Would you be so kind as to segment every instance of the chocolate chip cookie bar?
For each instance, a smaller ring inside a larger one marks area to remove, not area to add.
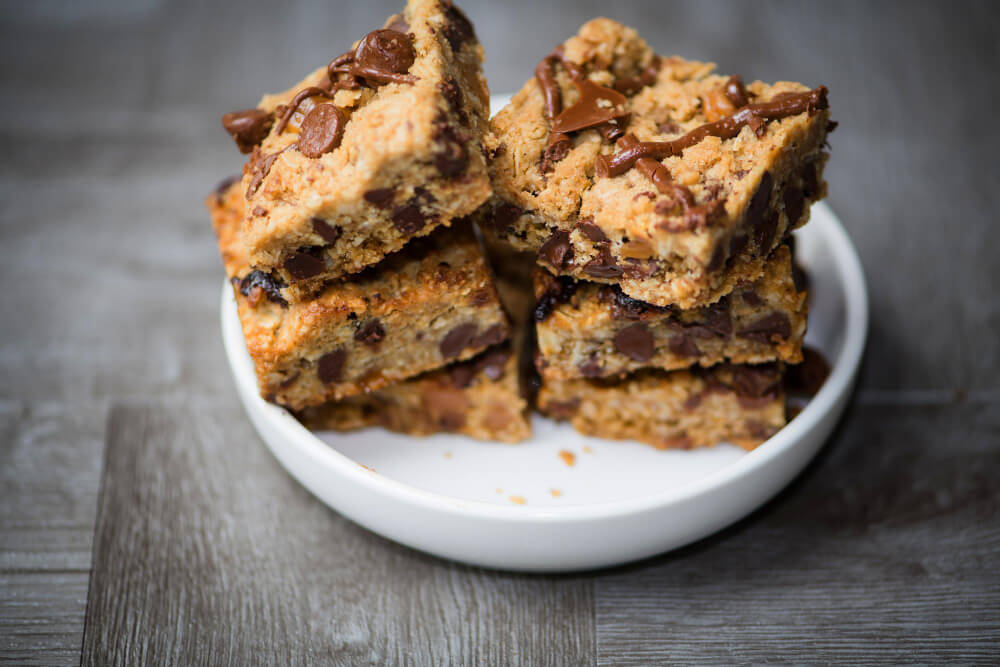
[[[791,230],[807,222],[811,203],[824,196],[825,141],[831,128],[826,87],[809,88],[794,82],[744,84],[739,77],[714,74],[712,64],[655,55],[635,31],[608,19],[595,19],[541,61],[534,76],[492,120],[488,143],[495,196],[480,215],[485,230],[521,249],[539,252],[539,261],[553,273],[620,285],[624,294],[651,304],[687,308],[714,302],[742,283],[758,279],[765,260]]]
[[[667,371],[647,369],[618,380],[601,379],[544,380],[538,395],[538,409],[553,418],[570,421],[576,430],[586,435],[605,438],[635,440],[662,449],[674,448],[687,449],[728,442],[749,450],[761,444],[785,425],[785,414],[782,369],[778,364],[751,366],[723,364],[706,369]]]
[[[284,93],[265,96],[257,108],[225,114],[223,124],[242,151],[251,153],[240,183],[247,202],[242,234],[252,268],[268,274],[286,301],[300,300],[317,292],[325,281],[362,270],[409,242],[474,211],[491,193],[482,142],[488,119],[489,93],[482,71],[483,52],[469,19],[453,4],[436,0],[409,0],[403,13],[388,19],[384,28],[370,32],[352,47]]]
[[[239,236],[244,202],[242,189],[235,185],[207,199],[226,270],[232,283],[248,351],[255,364],[261,394],[267,399],[295,410],[367,392],[474,355],[507,339],[510,327],[495,290],[483,250],[468,224],[444,228],[412,243],[364,272],[325,287],[313,300],[288,304],[267,273],[251,268]]]
[[[727,361],[745,365],[779,360],[790,363],[800,363],[807,316],[806,293],[796,288],[790,251],[785,245],[778,247],[766,263],[763,275],[753,283],[740,286],[713,304],[687,309],[657,306],[628,297],[616,286],[576,280],[567,276],[554,276],[543,268],[536,269],[534,286],[536,301],[534,313],[537,324],[537,364],[543,378],[561,380],[583,377],[617,376],[646,367],[673,370],[697,365],[708,366]]]
[[[475,357],[369,393],[302,410],[298,415],[305,425],[316,430],[348,431],[373,426],[381,426],[390,430],[417,436],[425,436],[437,433],[456,433],[479,439],[515,443],[529,438],[531,431],[527,415],[527,403],[519,394],[517,359],[509,342],[493,347]]]

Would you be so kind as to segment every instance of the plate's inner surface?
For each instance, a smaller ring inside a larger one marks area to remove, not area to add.
[[[532,507],[573,505],[608,502],[644,497],[682,486],[718,470],[743,456],[745,452],[729,444],[689,451],[661,451],[638,443],[609,441],[582,436],[566,424],[559,424],[537,415],[533,419],[534,435],[532,440],[516,445],[478,442],[462,436],[444,435],[416,438],[374,428],[348,433],[319,433],[319,437],[342,454],[397,481],[451,497],[509,505],[523,503]],[[835,363],[843,345],[846,308],[842,277],[831,255],[823,251],[825,230],[836,226],[826,206],[815,206],[812,222],[796,232],[798,260],[809,272],[811,293],[807,343],[821,349],[831,363]]]

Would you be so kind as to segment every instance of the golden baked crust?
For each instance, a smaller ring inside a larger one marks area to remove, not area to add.
[[[733,79],[713,73],[714,64],[657,57],[635,31],[606,18],[588,22],[552,56],[553,76],[567,108],[581,99],[564,64],[582,69],[588,82],[625,91],[622,106],[627,115],[611,133],[627,132],[613,144],[595,127],[572,132],[563,144],[565,155],[551,154],[556,135],[547,114],[545,88],[533,77],[493,119],[487,143],[492,155],[491,168],[495,197],[479,214],[485,230],[522,250],[541,251],[539,261],[554,272],[594,281],[619,284],[627,295],[650,303],[688,308],[714,302],[741,283],[759,278],[765,259],[790,231],[808,221],[810,203],[826,194],[822,174],[827,155],[822,149],[830,126],[825,87],[810,91],[799,83],[781,82],[770,85],[757,81],[737,88],[749,104],[737,108],[725,95]],[[608,167],[638,142],[676,142],[695,129],[729,118],[753,120],[727,138],[709,135],[663,159],[649,158],[619,173]],[[779,117],[774,106],[802,111]],[[646,173],[659,169],[662,188]]]
[[[374,267],[347,280],[331,283],[312,300],[286,304],[266,274],[252,270],[240,240],[243,194],[237,185],[207,199],[227,273],[233,285],[248,351],[255,364],[261,394],[269,400],[296,409],[367,392],[474,355],[508,338],[509,324],[498,298],[482,248],[468,224],[458,225],[413,242]]]
[[[796,288],[790,250],[784,245],[775,250],[765,266],[764,274],[755,282],[741,286],[712,305],[686,309],[657,307],[629,298],[618,287],[553,276],[543,269],[536,269],[535,286],[538,355],[535,362],[545,379],[613,376],[648,367],[672,370],[698,365],[709,366],[724,362],[757,364],[771,361],[800,362],[802,341],[806,331],[807,293]]]
[[[527,414],[527,402],[519,395],[517,365],[517,355],[513,354],[509,343],[492,348],[469,360],[457,363],[384,388],[375,392],[305,409],[297,416],[311,429],[346,431],[373,426],[378,426],[415,436],[425,436],[441,432],[457,433],[478,439],[515,443],[530,437],[531,429]]]
[[[785,425],[784,393],[781,386],[782,370],[778,365],[752,366],[732,366],[725,364],[706,369],[672,371],[644,370],[617,381],[579,379],[544,381],[538,394],[538,409],[553,418],[569,420],[580,433],[603,438],[636,440],[662,449],[675,448],[688,449],[728,442],[749,450],[761,444]]]
[[[282,129],[281,120],[291,99],[309,87],[327,89],[333,86],[326,67],[321,67],[286,92],[265,96],[258,106],[270,128],[253,151],[243,173],[242,188],[248,200],[243,235],[251,265],[283,279],[283,298],[289,301],[307,298],[330,279],[356,272],[401,248],[410,238],[423,236],[476,209],[491,193],[482,144],[488,118],[489,92],[481,69],[483,54],[470,22],[460,10],[440,0],[409,0],[403,15],[390,18],[385,25],[412,42],[413,62],[401,76],[410,80],[376,85],[360,76],[361,87],[334,89],[332,97],[320,94],[304,99]],[[342,134],[325,153],[308,157],[299,145],[306,116],[318,107],[336,107],[342,119]]]

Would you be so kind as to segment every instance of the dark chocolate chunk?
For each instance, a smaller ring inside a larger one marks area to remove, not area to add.
[[[556,270],[562,269],[573,257],[573,249],[569,240],[569,233],[562,230],[558,230],[551,235],[540,248],[538,257],[540,261],[548,264]]]
[[[830,373],[830,366],[823,356],[817,349],[807,346],[802,348],[803,356],[803,361],[799,364],[788,366],[785,381],[788,391],[797,394],[812,396],[819,392]]]
[[[740,234],[731,238],[729,244],[729,256],[733,258],[738,257],[745,249],[749,242],[749,236],[745,234]]]
[[[781,380],[781,373],[778,367],[772,364],[758,366],[740,365],[732,366],[732,378],[733,388],[739,396],[746,398],[758,398],[768,395],[773,395],[779,387]]]
[[[678,356],[689,357],[694,357],[699,356],[700,352],[697,346],[690,336],[686,333],[682,333],[672,336],[668,342],[668,346],[672,353]]]
[[[569,136],[563,134],[553,135],[544,151],[539,163],[539,169],[544,174],[550,171],[555,164],[565,158],[574,145]]]
[[[803,190],[789,183],[784,189],[783,194],[783,201],[789,229],[793,228],[799,220],[804,211],[805,205],[805,199]]]
[[[495,229],[502,232],[508,232],[512,229],[513,225],[520,217],[523,213],[523,209],[515,205],[506,202],[502,202],[494,208],[492,222]]]
[[[339,226],[332,226],[320,217],[314,217],[310,219],[313,231],[329,244],[333,244],[340,238],[342,231]]]
[[[534,319],[538,322],[544,321],[553,311],[558,304],[568,302],[579,285],[569,276],[552,276],[545,274],[548,281],[545,291],[538,297],[534,311]]]
[[[385,338],[385,330],[379,319],[376,318],[369,321],[355,331],[354,339],[372,347],[376,347]]]
[[[803,193],[806,198],[813,199],[819,195],[820,187],[818,175],[816,166],[811,163],[807,163],[802,168],[800,174],[803,184]]]
[[[505,366],[511,354],[508,346],[497,346],[485,352],[476,359],[475,366],[478,371],[482,371],[490,380],[496,381],[502,378],[505,372]]]
[[[337,148],[340,144],[346,122],[346,118],[341,110],[333,104],[326,103],[315,106],[307,113],[301,124],[298,146],[300,152],[305,156],[311,158],[316,158]]]
[[[366,201],[379,208],[384,209],[388,208],[392,203],[395,193],[394,188],[384,188],[369,190],[364,193],[363,197]]]
[[[300,280],[309,278],[319,274],[325,270],[325,263],[321,256],[321,248],[301,248],[286,259],[283,266],[295,279]]]
[[[549,401],[544,406],[544,412],[551,417],[557,419],[567,419],[573,415],[579,407],[580,403],[580,399],[575,397],[565,401]]]
[[[601,294],[610,304],[610,311],[613,319],[637,320],[645,319],[647,315],[653,315],[670,311],[670,306],[660,307],[631,297],[623,293],[618,285],[603,287]]]
[[[728,297],[711,305],[707,309],[705,315],[705,326],[710,330],[720,336],[726,337],[732,334],[732,321],[729,306]]]
[[[452,364],[449,368],[449,372],[453,385],[460,390],[470,386],[475,375],[476,371],[474,364],[470,362]]]
[[[636,323],[622,329],[616,333],[613,339],[613,343],[616,350],[637,362],[645,362],[652,358],[654,351],[654,341],[651,333],[644,323]]]
[[[262,290],[266,295],[268,299],[283,306],[288,304],[282,297],[280,293],[280,289],[285,286],[283,281],[264,272],[259,270],[254,270],[249,273],[239,281],[239,292],[245,296],[249,297],[252,291],[256,289]]]
[[[778,212],[773,209],[768,211],[760,225],[758,226],[755,234],[755,238],[759,252],[765,255],[770,253],[772,244],[777,228],[779,220]]]
[[[597,225],[593,223],[591,219],[583,220],[577,223],[577,229],[581,231],[588,239],[595,243],[608,242],[609,240],[603,231]]]
[[[717,243],[713,251],[713,253],[706,267],[706,271],[711,272],[715,272],[723,268],[728,257],[727,252],[727,248],[721,243]]]
[[[394,224],[398,231],[403,234],[409,236],[414,234],[421,230],[425,225],[428,219],[421,211],[418,206],[411,204],[407,204],[394,210],[391,217]]]
[[[469,346],[476,348],[486,347],[498,344],[506,340],[508,332],[507,324],[497,323],[475,336],[470,341]]]
[[[666,121],[657,125],[657,131],[662,134],[674,134],[678,133],[682,131],[682,127],[674,121]]]
[[[457,51],[467,42],[476,40],[476,35],[472,24],[463,11],[450,2],[445,4],[445,14],[448,22],[445,25],[444,31],[445,37],[449,43],[453,51]]]
[[[461,133],[450,125],[440,125],[435,133],[435,140],[437,141],[439,150],[434,157],[434,164],[440,174],[446,178],[453,178],[465,172],[469,162],[469,153],[464,138]]]
[[[252,211],[252,215],[257,217],[261,217],[267,215],[268,211],[264,208],[259,206],[255,206]]]
[[[260,144],[266,137],[274,121],[274,117],[271,113],[258,109],[248,109],[224,114],[222,118],[222,124],[224,128],[232,137],[236,143],[241,153],[250,153],[254,147]]]
[[[602,244],[599,248],[597,257],[591,260],[583,267],[583,271],[588,275],[599,278],[616,278],[622,276],[622,269],[614,260],[611,255],[610,250],[607,244]]]
[[[786,340],[791,334],[791,326],[788,316],[782,312],[774,312],[738,330],[736,335],[762,343],[768,343],[775,339]]]
[[[323,383],[327,384],[340,381],[347,356],[346,351],[339,348],[322,356],[319,360],[317,370],[318,377]]]
[[[758,188],[752,197],[747,209],[746,214],[747,227],[753,230],[758,230],[764,223],[764,215],[768,207],[773,183],[773,179],[770,173],[765,171],[761,178]]]
[[[563,134],[610,124],[618,131],[630,115],[625,109],[626,99],[624,95],[610,88],[605,87],[585,78],[572,80],[579,93],[577,101],[554,118],[552,122],[552,133]]]
[[[458,118],[460,123],[463,125],[468,125],[468,116],[463,105],[463,94],[461,89],[454,79],[449,79],[438,85],[450,109]]]
[[[752,307],[759,307],[764,303],[763,299],[751,288],[746,289],[741,291],[740,294],[745,302]]]
[[[440,352],[443,358],[448,359],[454,358],[460,355],[462,351],[469,347],[478,330],[477,323],[469,322],[457,326],[450,331],[441,341],[439,347]]]

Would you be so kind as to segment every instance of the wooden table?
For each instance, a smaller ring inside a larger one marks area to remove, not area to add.
[[[612,3],[465,2],[486,47],[492,89],[516,90],[541,56],[589,17],[604,13],[641,28],[658,51],[717,61],[724,72],[828,84],[839,130],[833,135],[829,201],[850,230],[864,260],[872,298],[872,327],[864,373],[854,404],[819,459],[775,501],[725,532],[672,554],[612,571],[557,577],[488,572],[436,560],[372,536],[316,502],[275,464],[245,420],[223,358],[216,307],[221,270],[201,198],[222,177],[237,170],[240,159],[218,125],[221,112],[252,105],[262,91],[282,89],[392,12],[398,3],[259,2],[223,7],[119,0],[100,3],[18,3],[0,8],[0,146],[0,285],[0,658],[16,663],[79,663],[163,663],[650,663],[664,661],[997,661],[1000,657],[1000,229],[995,210],[1000,12],[994,3],[720,3],[643,1]]]

